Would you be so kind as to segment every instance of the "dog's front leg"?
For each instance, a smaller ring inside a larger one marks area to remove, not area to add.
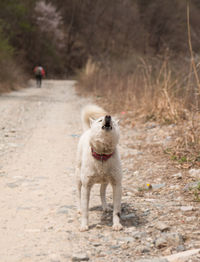
[[[102,205],[102,208],[104,212],[108,212],[109,210],[109,208],[106,201],[106,189],[108,184],[104,183],[102,183],[100,189],[100,193]]]
[[[123,227],[120,222],[121,205],[121,197],[122,191],[121,186],[121,182],[119,182],[117,183],[112,185],[113,189],[113,230],[118,231],[122,229]]]
[[[77,182],[78,196],[78,214],[81,214],[81,191],[82,183],[80,179],[79,178]]]
[[[84,184],[83,186],[82,184],[81,193],[81,211],[82,215],[81,222],[81,226],[80,231],[87,231],[88,229],[88,215],[89,203],[90,191],[91,187],[88,187],[90,186]]]

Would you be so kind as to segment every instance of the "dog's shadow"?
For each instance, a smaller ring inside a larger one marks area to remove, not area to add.
[[[146,218],[144,218],[143,212],[142,212],[139,210],[137,210],[132,206],[127,203],[122,203],[122,205],[120,217],[121,225],[122,223],[123,227],[139,227],[146,224],[147,222]],[[113,211],[113,206],[111,205],[109,205],[110,209],[109,211],[105,212],[102,211],[102,207],[101,206],[97,206],[90,208],[90,211],[98,211],[101,215],[100,225],[105,225],[109,226],[112,225]],[[97,225],[93,225],[94,228]]]

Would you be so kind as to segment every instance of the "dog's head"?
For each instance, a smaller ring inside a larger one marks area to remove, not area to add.
[[[113,131],[115,132],[118,127],[118,122],[120,121],[116,120],[109,115],[104,116],[106,117],[101,117],[95,120],[94,119],[90,119],[90,123],[91,129],[96,129],[107,132]]]
[[[112,117],[110,115],[106,115],[95,120],[91,119],[90,118],[91,134],[91,142],[96,149],[97,145],[99,147],[99,151],[103,151],[106,152],[114,150],[118,142],[119,138],[119,133],[118,120],[116,120]]]

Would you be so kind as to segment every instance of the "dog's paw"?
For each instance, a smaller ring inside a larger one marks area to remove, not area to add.
[[[82,232],[90,230],[88,229],[90,228],[86,225],[81,225],[80,230]]]
[[[114,224],[112,227],[113,230],[115,231],[119,231],[123,229],[123,227],[119,222],[118,224]]]

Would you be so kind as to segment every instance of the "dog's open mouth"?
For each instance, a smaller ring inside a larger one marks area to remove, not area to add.
[[[108,131],[108,130],[112,130],[111,120],[111,116],[107,115],[105,117],[104,123],[105,123],[102,127],[102,129],[104,129]]]

